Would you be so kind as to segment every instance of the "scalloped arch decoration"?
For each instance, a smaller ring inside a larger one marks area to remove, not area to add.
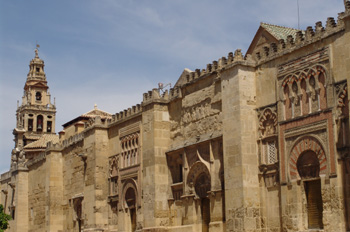
[[[291,151],[289,159],[289,170],[290,178],[291,180],[296,179],[300,179],[299,172],[298,174],[297,161],[301,154],[307,151],[312,151],[316,154],[319,161],[320,167],[320,174],[326,174],[327,172],[327,161],[325,152],[321,143],[315,138],[310,136],[307,136],[302,138],[297,142],[295,144],[291,150]]]
[[[325,67],[324,67],[321,65],[316,65],[310,68],[306,69],[305,69],[302,71],[300,71],[287,75],[284,79],[282,83],[282,88],[283,88],[287,85],[289,85],[293,83],[295,81],[299,82],[303,79],[309,79],[312,75],[318,78],[322,73],[325,77],[327,85],[328,84],[327,79],[327,73]]]

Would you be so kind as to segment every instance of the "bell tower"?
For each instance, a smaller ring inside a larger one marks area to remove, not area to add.
[[[15,147],[23,147],[28,144],[39,139],[44,134],[55,134],[55,125],[56,105],[51,103],[51,97],[44,70],[44,61],[39,58],[38,52],[39,44],[35,50],[35,57],[30,61],[29,68],[29,74],[28,72],[24,88],[24,93],[22,99],[22,104],[17,106],[16,117],[17,120],[16,127],[13,132],[15,136]]]

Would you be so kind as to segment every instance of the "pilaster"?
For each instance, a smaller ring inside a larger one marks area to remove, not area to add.
[[[168,207],[167,203],[168,197],[168,171],[165,153],[169,146],[170,134],[170,126],[168,108],[166,102],[161,102],[149,102],[148,104],[143,106],[144,111],[142,115],[142,128],[143,132],[142,141],[143,146],[142,150],[143,154],[143,179],[142,183],[143,201],[143,206],[144,228],[148,231],[158,231],[168,225]]]
[[[46,183],[45,185],[46,189],[47,199],[49,199],[48,206],[48,210],[46,219],[47,231],[57,232],[59,231],[63,231],[63,222],[64,218],[62,204],[63,206],[63,166],[62,155],[59,150],[52,150],[47,152],[46,159],[46,166],[47,164],[46,173]]]
[[[15,199],[14,201],[16,205],[15,206],[15,222],[13,230],[14,231],[20,232],[24,231],[28,231],[28,169],[26,168],[20,168],[15,172],[17,172],[16,176],[15,193]]]
[[[258,169],[258,160],[256,154],[256,125],[255,98],[256,94],[255,77],[255,68],[242,63],[236,65],[222,73],[222,101],[223,123],[223,140],[225,187],[225,195],[226,201],[225,205],[226,219],[226,227],[228,231],[260,231],[260,211],[259,192]]]

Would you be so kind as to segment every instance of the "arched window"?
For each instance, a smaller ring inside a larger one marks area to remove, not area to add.
[[[36,98],[36,101],[41,101],[42,95],[40,92],[36,92],[36,96],[35,94]]]
[[[28,131],[33,131],[33,119],[28,119]]]
[[[38,132],[42,132],[43,130],[43,116],[42,115],[38,115],[37,118],[37,130]]]

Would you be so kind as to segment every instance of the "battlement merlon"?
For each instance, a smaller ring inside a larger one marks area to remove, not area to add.
[[[169,94],[167,89],[164,93],[160,93],[160,89],[155,88],[151,90],[153,91],[148,91],[148,92],[143,94],[143,100],[142,105],[143,107],[150,104],[155,103],[160,103],[165,104],[169,102]]]

